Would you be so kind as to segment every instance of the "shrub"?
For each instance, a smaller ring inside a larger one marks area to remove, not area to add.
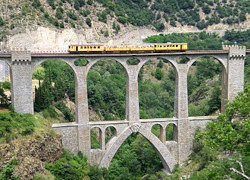
[[[69,109],[63,102],[64,101],[60,101],[55,104],[56,108],[58,108],[63,114],[66,120],[70,121],[68,122],[73,122],[74,121],[74,117],[71,113]]]
[[[86,18],[86,23],[90,28],[92,24],[91,23],[91,19],[90,18]]]
[[[161,80],[163,77],[163,73],[160,68],[157,68],[155,72],[155,78],[159,80]]]
[[[88,62],[85,58],[80,58],[82,59],[78,59],[73,63],[77,66],[85,66],[89,63]]]

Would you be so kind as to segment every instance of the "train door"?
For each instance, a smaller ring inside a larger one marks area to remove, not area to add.
[[[180,50],[182,50],[182,45],[180,45]]]

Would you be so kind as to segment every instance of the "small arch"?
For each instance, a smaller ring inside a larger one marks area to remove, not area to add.
[[[110,126],[106,128],[105,131],[105,144],[107,144],[112,138],[117,136],[117,131],[115,127],[114,126]]]
[[[97,127],[93,127],[93,129],[92,127],[90,132],[91,140],[91,149],[101,149],[102,147],[102,133],[101,129]]]
[[[165,132],[166,134],[166,141],[174,141],[178,142],[178,131],[177,126],[173,123],[171,123],[167,125],[166,128]]]

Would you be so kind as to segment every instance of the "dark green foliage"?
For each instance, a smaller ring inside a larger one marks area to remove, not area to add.
[[[148,141],[142,136],[138,134],[132,134],[123,144],[118,151],[115,156],[110,165],[107,177],[108,180],[117,179],[139,179],[143,175],[147,173],[151,174],[155,172],[160,170],[162,168],[162,164],[160,160],[158,155],[155,150],[152,146],[149,141]]]
[[[54,106],[50,105],[48,108],[43,111],[43,114],[44,118],[50,118],[48,117],[52,118],[56,118],[58,115],[56,111]]]
[[[145,80],[143,81],[139,80],[139,93],[140,113],[140,118],[146,119],[149,118],[153,118],[172,117],[173,115],[174,106],[175,82],[175,73],[171,68],[168,73],[160,82],[161,83],[154,83],[149,80]],[[161,72],[161,68],[156,68],[159,69]],[[142,70],[139,75],[139,77],[142,72]]]
[[[63,114],[65,119],[69,121],[69,122],[73,122],[74,121],[74,117],[70,111],[70,109],[63,103],[65,102],[59,101],[55,104],[55,107],[59,109]]]
[[[38,0],[34,0],[32,4],[32,6],[38,9],[41,5],[40,1]]]
[[[90,5],[94,4],[93,3],[93,0],[87,0],[87,4]]]
[[[118,63],[114,61],[100,61],[94,65],[91,69],[88,74],[88,100],[89,104],[92,108],[103,116],[105,120],[125,119],[125,112],[126,78],[126,74],[122,66]]]
[[[161,80],[163,77],[163,73],[160,68],[156,68],[155,74],[155,78],[159,80]]]
[[[8,162],[8,163],[4,169],[0,169],[0,180],[20,180],[20,178],[16,176],[13,175],[15,168],[15,167],[18,163],[16,159],[12,159],[12,160]]]
[[[154,25],[154,27],[155,27],[157,31],[163,31],[165,27],[163,23],[162,22],[158,23],[160,22],[156,22]]]
[[[56,12],[56,16],[58,19],[62,19],[63,17],[63,15],[64,11],[62,7],[61,6],[57,8]]]
[[[102,179],[106,177],[107,171],[104,169],[99,169],[96,165],[92,166],[87,162],[87,158],[80,152],[76,155],[74,155],[68,151],[64,149],[62,157],[58,160],[52,163],[46,164],[46,169],[50,171],[55,177],[56,180],[80,180],[85,179],[98,180]]]
[[[98,20],[105,23],[107,22],[107,16],[108,12],[105,10],[99,13],[98,14]]]
[[[88,62],[85,58],[80,58],[82,59],[78,59],[73,63],[77,66],[85,66],[89,63]]]
[[[35,111],[41,111],[49,107],[53,102],[57,102],[65,98],[65,93],[67,97],[68,95],[70,99],[70,100],[74,101],[75,88],[74,77],[74,73],[72,69],[65,63],[61,61],[53,60],[48,60],[42,64],[42,66],[45,70],[45,76],[43,81],[44,82],[40,84],[38,90],[36,87],[35,99],[34,108],[35,106]],[[73,120],[69,116],[68,120]]]
[[[80,11],[80,14],[85,17],[87,17],[90,13],[91,12],[87,9],[88,10],[84,10]]]
[[[5,95],[5,90],[10,90],[10,84],[7,82],[0,82],[0,106],[4,106],[8,105],[10,100],[6,94]]]
[[[90,18],[86,18],[86,23],[90,28],[92,24],[91,22],[91,19]]]
[[[58,160],[52,163],[46,165],[45,167],[55,176],[57,180],[82,180],[83,178],[87,176],[89,170],[88,167],[87,158],[81,155],[74,156],[74,155],[65,150],[63,153],[62,157]]]
[[[132,57],[133,58],[129,58],[127,61],[127,64],[130,65],[136,65],[141,61],[139,59]]]
[[[100,128],[92,128],[90,133],[91,137],[91,149],[101,149],[100,134],[101,136],[99,129]]]
[[[245,170],[245,174],[249,176],[249,169],[250,171],[249,162],[249,135],[250,123],[249,119],[250,115],[250,87],[248,84],[244,92],[240,93],[235,100],[231,102],[227,105],[226,112],[220,115],[219,118],[207,124],[206,130],[201,132],[201,131],[196,132],[194,144],[194,154],[192,155],[192,159],[197,162],[199,162],[199,169],[189,178],[193,180],[200,179],[219,179],[226,176],[235,179],[242,179],[242,176],[233,172],[230,168],[234,168],[241,171],[239,165],[237,161],[241,162]],[[224,158],[217,159],[218,154],[227,153],[229,157],[224,155]]]
[[[56,1],[53,0],[47,0],[48,4],[50,5],[52,9],[56,9],[56,6],[54,2]]]
[[[67,16],[73,20],[77,20],[78,18],[76,14],[73,10],[71,10],[67,12]]]
[[[20,135],[24,135],[23,136],[31,134],[34,130],[35,126],[35,124],[34,124],[36,120],[33,117],[33,116],[27,114],[23,115],[17,113],[11,112],[13,113],[0,113],[0,142],[8,142],[16,138]]]

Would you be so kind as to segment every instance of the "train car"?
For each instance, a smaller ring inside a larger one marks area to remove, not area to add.
[[[188,48],[187,43],[160,43],[156,44],[152,44],[144,46],[109,46],[105,47],[104,45],[70,45],[68,51],[70,53],[145,53],[149,52],[152,53],[171,52],[186,51]]]

